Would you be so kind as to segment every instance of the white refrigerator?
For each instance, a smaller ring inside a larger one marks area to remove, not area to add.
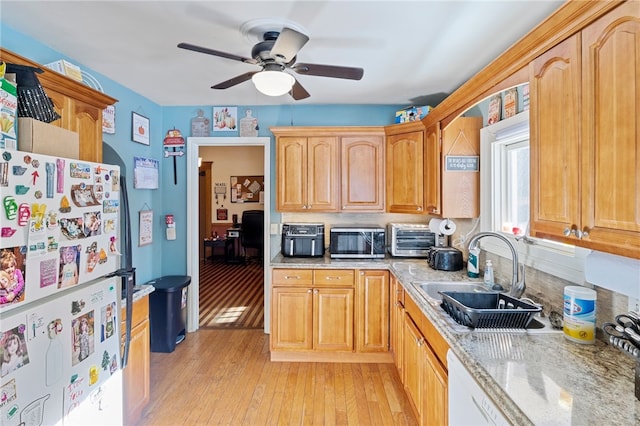
[[[5,150],[0,161],[0,198],[3,204],[0,214],[0,349],[1,374],[0,401],[0,425],[69,425],[122,424],[122,365],[120,345],[120,303],[122,291],[122,262],[119,250],[122,183],[118,166],[107,165],[17,151]]]

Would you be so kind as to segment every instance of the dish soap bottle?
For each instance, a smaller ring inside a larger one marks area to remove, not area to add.
[[[477,247],[469,249],[468,255],[467,272],[468,277],[473,278],[479,278],[480,274],[479,273],[479,257],[480,249]]]
[[[492,290],[494,285],[494,273],[493,266],[491,260],[487,260],[486,263],[484,272],[483,281],[485,286],[488,290]]]

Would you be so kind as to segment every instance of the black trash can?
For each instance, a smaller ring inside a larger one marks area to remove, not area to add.
[[[169,353],[174,351],[176,345],[186,338],[186,323],[188,287],[191,281],[190,276],[165,276],[149,282],[156,290],[150,294],[150,327],[151,331],[150,342],[151,351]]]

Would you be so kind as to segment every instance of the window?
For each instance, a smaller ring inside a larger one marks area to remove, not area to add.
[[[499,232],[511,239],[519,253],[520,261],[548,273],[581,285],[584,281],[584,258],[589,251],[569,245],[541,239],[528,237],[528,230],[530,198],[529,187],[529,122],[528,111],[481,129],[481,231]],[[511,257],[510,251],[503,242],[493,239],[484,239],[481,243],[483,249],[507,258]]]

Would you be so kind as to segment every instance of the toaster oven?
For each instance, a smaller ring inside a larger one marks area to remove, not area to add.
[[[439,235],[431,231],[429,225],[425,224],[388,223],[387,227],[388,243],[388,251],[392,256],[401,257],[411,257],[428,258],[430,247],[441,246],[442,242]]]

